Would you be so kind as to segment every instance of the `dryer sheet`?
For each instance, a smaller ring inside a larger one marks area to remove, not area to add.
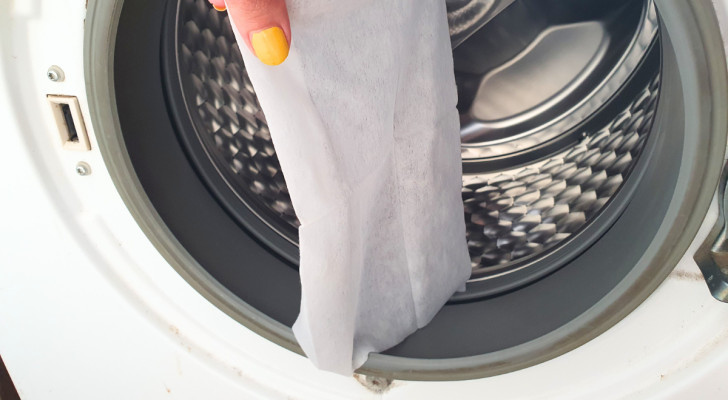
[[[318,368],[349,376],[366,361],[369,353],[389,349],[429,322],[456,290],[463,290],[471,271],[461,197],[462,173],[457,97],[444,0],[288,0],[292,39],[289,57],[279,66],[266,66],[249,51],[235,26],[235,33],[248,72],[266,117],[294,208],[299,219],[300,273],[302,289],[300,313],[293,327],[294,335],[307,356]]]

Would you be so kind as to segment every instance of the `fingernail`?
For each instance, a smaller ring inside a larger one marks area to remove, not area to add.
[[[213,5],[213,8],[220,12],[222,12],[226,10],[226,7],[224,5],[220,7],[219,7],[215,5]]]
[[[287,58],[289,51],[289,45],[285,35],[282,29],[278,27],[272,27],[251,34],[251,43],[256,55],[264,64],[271,65],[279,65]]]

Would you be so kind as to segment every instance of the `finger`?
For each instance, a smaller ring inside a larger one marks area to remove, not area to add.
[[[209,0],[209,1],[217,11],[225,11],[226,9],[225,0]]]
[[[291,37],[290,24],[285,0],[225,0],[228,12],[243,39],[250,50],[264,63],[270,65],[279,65],[287,58],[289,50]],[[221,0],[210,0],[214,5]]]

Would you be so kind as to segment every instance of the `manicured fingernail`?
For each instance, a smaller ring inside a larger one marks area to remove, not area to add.
[[[287,58],[289,51],[289,45],[285,35],[282,29],[278,27],[272,27],[251,34],[251,43],[257,57],[264,63],[268,65],[279,65]]]
[[[218,6],[213,4],[213,8],[214,8],[218,11],[222,12],[226,10],[226,9],[225,5],[218,7]]]

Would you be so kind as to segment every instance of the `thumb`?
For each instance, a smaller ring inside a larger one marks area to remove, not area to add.
[[[249,49],[264,63],[268,65],[279,65],[287,58],[291,39],[290,24],[285,0],[209,0],[216,10],[223,11],[227,8],[229,15]]]

